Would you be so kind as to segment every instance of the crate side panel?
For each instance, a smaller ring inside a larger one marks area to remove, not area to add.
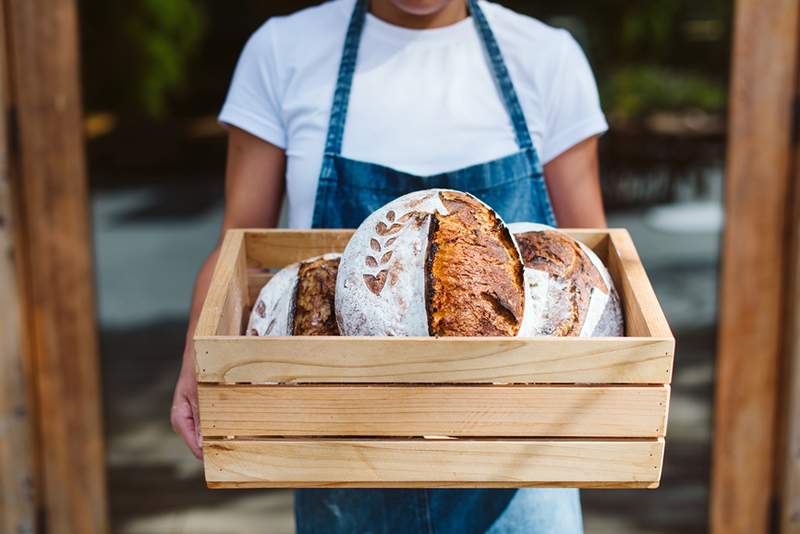
[[[211,281],[194,334],[196,336],[213,336],[227,333],[223,319],[223,314],[228,314],[226,320],[230,323],[229,309],[232,304],[231,293],[236,292],[242,278],[241,268],[244,252],[244,232],[240,230],[229,230],[226,234],[221,247]]]
[[[352,229],[326,229],[304,230],[280,229],[244,229],[244,237],[248,264],[254,267],[267,268],[278,268],[303,259],[328,252],[343,251],[353,233]],[[605,241],[608,237],[608,229],[562,229],[560,230],[583,242],[598,253],[605,261]]]
[[[517,437],[663,437],[670,386],[629,387],[547,386],[230,386],[200,384],[199,393],[202,432],[204,436],[236,437],[271,436],[450,436],[465,437],[488,436]]]
[[[609,250],[607,265],[621,294],[625,313],[626,327],[626,334],[632,336],[672,337],[671,331],[630,236],[626,230],[616,229],[610,231]]]
[[[270,338],[226,337],[196,338],[199,382],[292,383],[334,383],[349,382],[372,383],[537,383],[665,384],[671,380],[673,339],[643,338],[405,338],[274,337]]]
[[[245,243],[248,266],[258,268],[281,268],[292,263],[330,252],[340,252],[344,250],[352,234],[353,230],[245,230]]]
[[[276,485],[307,486],[369,485],[394,486],[423,483],[430,487],[484,484],[489,483],[520,487],[528,485],[576,486],[598,484],[623,487],[627,484],[650,485],[659,482],[664,441],[659,438],[651,440],[328,440],[250,440],[206,441],[204,445],[205,473],[207,482],[212,485],[263,484],[264,488]]]

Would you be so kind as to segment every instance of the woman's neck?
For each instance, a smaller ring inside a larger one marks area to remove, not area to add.
[[[434,12],[426,14],[415,14],[404,10],[397,6],[393,0],[370,0],[370,12],[378,18],[388,23],[398,26],[413,29],[424,29],[437,28],[452,25],[464,19],[468,16],[467,2],[463,0],[451,0]]]

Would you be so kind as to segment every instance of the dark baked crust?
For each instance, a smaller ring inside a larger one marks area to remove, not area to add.
[[[298,271],[298,280],[295,290],[292,335],[339,335],[334,309],[336,278],[339,265],[339,258],[325,260],[320,258],[313,261],[302,263]]]
[[[444,191],[439,195],[449,215],[434,214],[431,222],[426,261],[426,303],[430,336],[514,336],[519,332],[524,308],[524,282],[522,265],[512,239],[505,226],[491,210],[470,196],[461,193]]]
[[[597,288],[608,294],[608,289],[602,277],[589,257],[581,248],[575,240],[560,232],[548,230],[519,233],[515,235],[526,267],[547,272],[552,277],[561,281],[566,285],[569,301],[568,312],[555,322],[554,331],[549,335],[564,336],[578,336],[585,320],[592,289]]]

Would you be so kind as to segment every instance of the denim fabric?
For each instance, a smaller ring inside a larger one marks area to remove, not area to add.
[[[468,0],[470,11],[484,45],[501,97],[510,116],[520,151],[496,160],[432,176],[417,176],[376,164],[343,158],[341,152],[348,103],[359,43],[367,9],[367,0],[357,0],[347,32],[334,96],[312,223],[314,228],[355,228],[373,211],[397,197],[416,190],[431,188],[447,188],[469,192],[493,207],[506,222],[529,221],[555,225],[556,221],[546,188],[541,163],[531,140],[526,121],[498,45],[476,0]],[[582,534],[582,523],[578,490],[571,489],[307,489],[295,491],[295,511],[298,534],[393,533],[466,534]]]
[[[417,534],[579,534],[583,532],[579,493],[577,489],[528,489],[518,490],[496,489],[482,490],[436,489],[307,489],[295,491],[295,506],[297,534]]]

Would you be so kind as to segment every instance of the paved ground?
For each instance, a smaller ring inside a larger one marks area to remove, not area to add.
[[[186,196],[186,186],[152,186],[94,193],[94,217],[102,335],[103,380],[112,520],[115,532],[127,534],[205,533],[222,534],[266,533],[277,534],[293,532],[289,491],[210,491],[204,488],[200,466],[169,429],[168,414],[173,383],[177,372],[185,327],[185,316],[194,273],[216,239],[220,218],[221,186],[202,182],[191,185],[194,195]],[[716,303],[717,234],[712,230],[686,235],[684,225],[669,225],[669,221],[699,220],[699,210],[676,213],[613,213],[611,225],[629,227],[677,337],[678,345],[663,483],[656,491],[593,490],[583,492],[586,529],[588,533],[682,533],[705,532]]]

